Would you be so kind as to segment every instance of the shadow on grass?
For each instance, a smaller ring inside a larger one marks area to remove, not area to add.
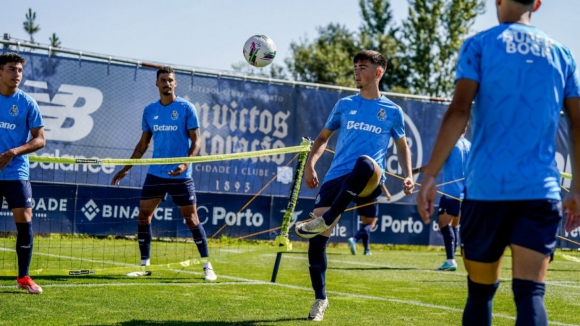
[[[150,325],[188,325],[219,326],[252,326],[263,325],[267,323],[287,322],[300,321],[306,321],[306,318],[280,318],[282,319],[262,320],[255,320],[232,322],[196,321],[161,321],[139,320],[133,320],[115,323],[115,325],[127,326]],[[104,325],[102,324],[92,324],[95,325]]]
[[[329,270],[407,270],[420,271],[424,271],[428,270],[431,271],[431,269],[416,268],[408,267],[387,267],[389,266],[367,267],[362,266],[358,267],[328,267]]]

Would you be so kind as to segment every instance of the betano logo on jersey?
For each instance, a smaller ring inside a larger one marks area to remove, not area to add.
[[[178,130],[178,126],[172,125],[153,125],[153,131],[176,131]]]
[[[101,91],[96,88],[73,85],[63,84],[59,87],[58,92],[50,99],[47,82],[28,80],[23,85],[31,88],[48,90],[45,92],[28,92],[28,94],[38,102],[40,110],[44,119],[46,138],[52,140],[73,142],[84,138],[92,131],[94,124],[93,118],[90,115],[99,109],[103,101],[103,95]],[[84,100],[83,105],[77,105],[80,99]]]
[[[382,128],[380,127],[362,122],[348,121],[347,124],[347,129],[359,130],[364,131],[368,131],[376,134],[380,134],[382,132]]]
[[[15,130],[16,126],[17,125],[6,122],[0,121],[0,129],[2,129]]]

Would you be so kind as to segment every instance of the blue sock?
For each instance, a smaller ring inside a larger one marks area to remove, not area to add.
[[[512,285],[517,311],[516,326],[532,325],[535,326],[543,326],[548,325],[548,321],[546,309],[544,303],[545,283],[533,281],[517,279],[513,279]]]
[[[197,247],[201,257],[204,258],[209,257],[209,254],[207,242],[207,237],[205,231],[202,224],[200,223],[195,227],[189,230],[192,232],[193,239]]]
[[[318,235],[309,240],[308,256],[309,264],[309,268],[312,285],[315,293],[315,299],[326,299],[325,286],[325,275],[327,267],[327,262],[326,249],[329,239],[330,238]]]
[[[329,210],[326,211],[323,216],[326,225],[330,226],[336,219],[348,206],[357,195],[364,190],[368,182],[374,174],[374,165],[372,160],[365,156],[361,156],[357,160],[353,169],[344,180],[341,190],[331,205]]]
[[[16,243],[16,251],[18,259],[18,278],[21,278],[25,276],[29,275],[29,269],[31,261],[32,256],[33,244],[33,239],[32,222],[27,222],[25,223],[16,223],[17,231],[18,231]]]
[[[454,248],[457,249],[459,246],[459,226],[455,226],[457,227],[452,227],[453,232],[455,236],[455,244]]]
[[[152,237],[152,224],[143,225],[139,224],[138,227],[138,238],[139,248],[141,255],[141,260],[145,260],[150,258],[150,252]]]
[[[468,278],[468,296],[466,305],[464,309],[463,318],[463,326],[487,326],[491,325],[492,319],[492,300],[499,286],[499,282],[492,284],[482,284],[473,282]]]
[[[455,247],[455,235],[452,229],[448,224],[440,229],[441,232],[443,237],[447,259],[454,259]]]

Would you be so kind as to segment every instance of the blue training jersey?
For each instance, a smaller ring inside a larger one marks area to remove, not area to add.
[[[43,119],[36,101],[31,97],[21,90],[17,90],[14,94],[7,96],[0,95],[0,153],[4,153],[7,150],[21,146],[28,142],[30,138],[30,130],[44,126]],[[4,170],[0,171],[0,180],[29,180],[29,162],[28,155],[20,155],[13,158]]]
[[[366,100],[358,94],[340,99],[333,109],[325,125],[328,130],[339,131],[334,158],[324,180],[326,182],[351,172],[358,158],[362,155],[366,155],[374,159],[383,171],[385,167],[385,159],[390,138],[399,139],[405,136],[404,125],[404,115],[402,109],[384,96],[374,100]]]
[[[466,178],[467,198],[478,200],[507,200],[560,199],[560,175],[555,162],[555,138],[564,98],[580,97],[580,87],[574,59],[569,50],[535,27],[514,23],[505,23],[480,33],[466,40],[461,48],[456,71],[456,79],[470,79],[476,81],[479,85],[472,113],[472,145],[467,164]]]
[[[199,122],[196,110],[193,104],[179,97],[177,97],[172,103],[166,106],[162,105],[159,101],[154,102],[145,107],[142,120],[142,131],[152,133],[153,137],[153,158],[164,158],[187,157],[191,142],[188,130],[199,128]],[[179,164],[167,164],[163,165],[150,165],[148,173],[163,178],[192,178],[192,165],[189,165],[187,171],[176,177],[169,176],[168,172],[175,169]]]
[[[467,161],[469,155],[471,144],[466,138],[461,137],[456,143],[452,151],[445,162],[443,169],[443,184],[441,191],[446,194],[460,199],[464,199],[465,177],[465,172]]]

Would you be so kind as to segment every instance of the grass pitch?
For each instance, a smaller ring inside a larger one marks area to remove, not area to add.
[[[280,325],[307,325],[306,317],[314,298],[310,283],[305,244],[295,243],[293,252],[284,253],[276,283],[269,283],[276,254],[257,254],[273,247],[268,243],[245,243],[236,250],[225,249],[225,245],[212,245],[213,265],[219,279],[215,282],[204,282],[201,265],[178,269],[172,268],[154,271],[151,276],[131,278],[120,275],[64,276],[37,275],[32,277],[45,291],[40,295],[31,295],[15,288],[15,277],[0,276],[0,325]],[[466,295],[466,274],[460,257],[456,257],[460,268],[454,272],[438,272],[433,270],[444,262],[444,251],[431,248],[374,246],[372,256],[352,255],[345,245],[330,245],[328,252],[327,292],[331,307],[326,311],[323,323],[330,325],[460,325]],[[580,263],[564,259],[559,253],[549,267],[546,303],[552,325],[580,325]],[[494,325],[514,325],[515,309],[511,292],[511,262],[508,249],[503,265],[502,282],[494,301]],[[38,239],[33,260],[47,260],[47,264],[57,265],[52,260],[63,259],[57,254],[43,255],[42,240]],[[133,260],[121,262],[112,255],[103,253],[102,258],[112,266],[131,264]],[[10,241],[1,242],[3,249],[4,261],[13,262]],[[80,253],[75,250],[70,250],[60,255],[69,257]],[[73,238],[65,247],[77,248]],[[136,241],[130,241],[128,246],[136,250]],[[154,241],[152,250],[163,245]],[[159,257],[168,255],[160,252]],[[167,250],[180,250],[172,247]],[[190,243],[182,246],[194,246]]]

